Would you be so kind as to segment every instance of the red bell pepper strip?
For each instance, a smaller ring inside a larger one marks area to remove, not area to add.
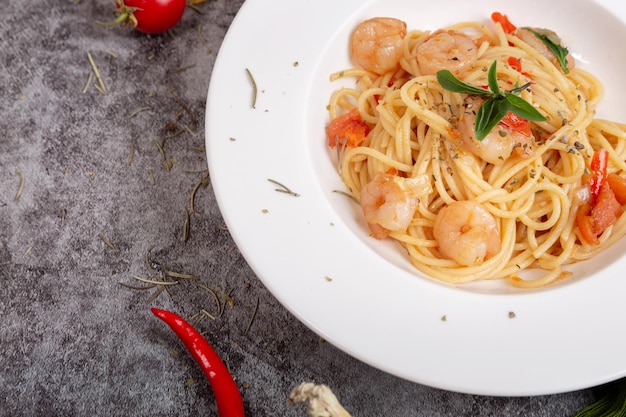
[[[515,58],[517,57],[510,56],[507,60],[507,62],[511,68],[512,68],[521,74],[529,78],[532,78],[530,74],[527,72],[523,71],[521,60],[520,58]]]
[[[491,19],[496,23],[500,23],[505,33],[506,33],[510,34],[515,32],[517,28],[515,25],[510,22],[507,16],[507,15],[502,14],[499,12],[493,12],[491,16]]]
[[[616,174],[607,175],[608,153],[606,149],[602,148],[594,153],[590,165],[591,174],[588,180],[588,185],[590,194],[589,201],[579,207],[576,214],[576,222],[581,235],[582,239],[591,244],[599,244],[598,236],[617,221],[623,212],[623,205],[626,200],[626,179]]]
[[[210,383],[215,396],[218,412],[220,417],[245,417],[243,402],[241,395],[237,386],[223,361],[206,340],[194,327],[179,316],[174,313],[156,308],[150,309],[157,317],[163,321],[173,330],[189,351],[193,357],[200,366]]]
[[[512,131],[514,131],[529,137],[531,136],[531,125],[530,121],[519,116],[509,111],[502,119],[499,124],[504,126],[508,128]]]
[[[597,151],[594,154],[591,161],[590,168],[592,175],[589,183],[590,191],[590,203],[593,208],[596,204],[601,190],[607,178],[608,154],[608,150],[602,148]]]

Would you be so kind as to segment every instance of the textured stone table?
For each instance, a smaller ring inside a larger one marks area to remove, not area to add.
[[[303,380],[328,384],[354,416],[569,416],[594,400],[593,390],[530,398],[495,398],[451,393],[401,380],[357,361],[321,339],[296,320],[269,293],[247,265],[226,230],[211,189],[204,152],[204,108],[211,70],[222,39],[243,0],[211,0],[185,12],[183,20],[170,35],[146,36],[124,28],[104,28],[93,23],[111,18],[112,0],[5,0],[0,25],[0,287],[0,416],[217,416],[209,384],[171,331],[151,315],[149,306],[158,306],[191,317],[225,359],[239,384],[249,416],[305,416],[304,407],[289,406],[286,396]],[[123,285],[146,286],[132,276],[155,279],[170,271],[197,276],[198,280],[178,278],[179,284],[165,291],[132,289]],[[218,310],[214,297],[203,286],[216,291],[223,309]],[[95,75],[97,67],[104,89]]]

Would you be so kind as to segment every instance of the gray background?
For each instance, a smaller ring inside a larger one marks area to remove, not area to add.
[[[593,390],[530,398],[498,398],[451,393],[401,380],[352,359],[303,326],[271,296],[241,257],[223,224],[209,180],[197,190],[194,213],[189,210],[192,191],[207,176],[204,149],[204,108],[211,71],[221,40],[243,1],[213,0],[186,11],[182,21],[171,34],[148,36],[123,28],[98,27],[93,21],[110,19],[113,1],[101,0],[5,0],[0,25],[0,287],[0,416],[217,416],[210,385],[171,331],[149,313],[149,306],[160,306],[190,318],[202,309],[216,315],[216,301],[196,283],[230,294],[232,301],[215,320],[207,317],[197,325],[233,370],[249,416],[305,416],[305,409],[287,404],[289,391],[304,380],[328,384],[353,416],[569,416],[594,400]],[[155,290],[132,290],[118,283],[142,284],[131,276],[151,277],[150,268],[160,275],[166,269],[198,276],[200,281],[185,280],[151,300]],[[87,53],[91,53],[106,85],[106,95],[97,91],[93,83],[84,91],[92,69]],[[188,239],[184,241],[185,210],[190,211]],[[168,123],[184,133],[171,138]],[[163,158],[173,164],[169,172],[163,165]],[[258,299],[257,315],[250,321]],[[150,107],[131,117],[134,110]]]

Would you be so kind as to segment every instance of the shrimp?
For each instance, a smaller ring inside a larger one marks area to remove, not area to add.
[[[406,23],[398,19],[381,17],[376,17],[362,22],[355,28],[351,35],[350,43],[351,47],[351,57],[353,62],[364,69],[379,74],[383,74],[396,68],[402,55],[402,47],[404,38],[407,32]]]
[[[534,137],[530,131],[530,121],[518,117],[511,113],[507,114],[497,126],[481,141],[476,139],[474,124],[476,117],[476,112],[482,103],[482,99],[470,95],[465,101],[465,109],[458,123],[458,132],[466,148],[472,153],[487,162],[496,165],[502,164],[513,154],[523,159],[531,157],[535,154],[535,148],[533,147]]]
[[[495,219],[485,207],[477,202],[469,200],[453,202],[440,210],[435,219],[433,227],[433,235],[439,246],[439,251],[444,257],[451,259],[464,266],[472,266],[480,264],[501,251],[500,234]]]
[[[452,72],[456,76],[471,68],[477,59],[478,48],[474,41],[467,35],[462,32],[453,30],[439,30],[430,35],[427,40],[418,47],[417,52],[417,63],[421,73],[424,75],[434,75],[440,70],[446,69]]]
[[[518,28],[516,34],[520,39],[535,49],[541,54],[552,62],[555,66],[560,67],[558,60],[554,53],[548,48],[544,42],[537,37],[533,31],[541,35],[543,35],[556,45],[561,45],[561,39],[556,33],[548,29],[532,28],[532,31],[526,28]],[[570,70],[575,67],[575,61],[571,54],[568,53],[566,57],[567,69]]]
[[[426,175],[412,178],[406,178],[391,174],[380,172],[368,183],[361,189],[360,201],[363,212],[373,237],[380,239],[385,238],[390,231],[403,231],[408,228],[420,201],[420,196],[430,193],[432,189]]]

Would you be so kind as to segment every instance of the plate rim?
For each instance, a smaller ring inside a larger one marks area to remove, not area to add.
[[[244,3],[227,32],[215,62],[207,94],[205,136],[211,182],[221,212],[234,240],[254,272],[281,304],[309,328],[351,356],[393,375],[432,387],[471,394],[504,396],[545,395],[585,388],[613,380],[626,374],[626,362],[617,369],[608,369],[578,381],[565,381],[524,388],[514,384],[508,386],[500,381],[490,383],[487,378],[482,378],[484,386],[469,386],[467,378],[460,382],[442,380],[431,368],[423,374],[403,370],[399,364],[390,365],[378,358],[372,357],[372,350],[361,350],[344,337],[337,335],[337,327],[328,329],[326,321],[334,318],[326,316],[322,318],[312,316],[312,308],[293,304],[287,299],[294,291],[296,284],[283,279],[269,278],[267,261],[259,258],[265,255],[253,253],[252,246],[264,244],[261,238],[256,238],[250,243],[250,226],[253,221],[264,222],[261,229],[265,231],[276,225],[275,217],[287,216],[289,227],[309,233],[313,236],[328,232],[313,231],[313,226],[323,230],[323,220],[306,211],[309,216],[304,223],[289,218],[294,208],[302,209],[303,201],[309,204],[319,204],[306,195],[295,198],[291,196],[274,194],[268,197],[272,190],[263,178],[285,171],[274,167],[264,167],[267,175],[255,179],[252,201],[263,201],[267,206],[268,214],[258,207],[255,217],[243,209],[234,210],[233,206],[242,199],[227,187],[228,175],[226,169],[218,168],[227,157],[229,148],[247,146],[256,151],[263,148],[249,138],[229,137],[220,124],[225,116],[217,116],[216,108],[233,115],[244,115],[250,120],[237,126],[238,131],[249,133],[250,126],[257,124],[264,127],[273,116],[267,117],[273,109],[263,111],[263,106],[273,104],[281,110],[288,109],[292,95],[283,92],[259,93],[256,109],[250,109],[250,86],[243,69],[236,75],[232,75],[234,64],[242,63],[233,49],[241,39],[245,40],[245,30],[256,23],[258,29],[265,28],[265,23],[258,23],[258,16],[272,17],[272,10],[289,8],[288,0],[249,0]],[[546,291],[505,294],[482,294],[470,293],[427,281],[412,283],[407,271],[397,271],[401,288],[425,291],[438,297],[445,291],[448,308],[442,308],[425,322],[423,318],[415,319],[412,324],[423,325],[426,330],[446,326],[439,336],[447,338],[468,332],[453,321],[457,308],[450,301],[460,302],[464,305],[476,303],[500,311],[501,317],[481,317],[491,324],[495,323],[499,326],[532,326],[543,319],[527,309],[552,303],[566,296],[583,301],[591,286],[609,291],[616,280],[582,280],[573,285]],[[323,293],[335,302],[342,297],[346,283],[336,279],[332,276],[316,276],[314,283],[311,279],[296,283],[307,287],[314,294]],[[304,77],[302,68],[311,65],[306,71],[313,71],[314,63],[305,61],[296,65],[300,57],[282,57],[282,76],[288,79],[281,87],[287,90],[294,87]],[[328,200],[329,196],[319,189],[319,183],[296,175],[294,182],[306,190],[313,190]],[[224,80],[239,81],[238,96],[225,100],[223,88]],[[568,318],[561,311],[553,314],[562,321],[574,319],[590,325],[594,323],[585,318],[586,308],[581,308],[581,312]],[[352,16],[369,7],[374,1],[364,4],[356,0],[350,0],[341,7],[355,6]],[[334,218],[333,233],[351,233],[339,219]],[[612,4],[611,0],[593,1],[582,2],[599,4],[608,9]],[[262,65],[255,61],[251,74],[267,75],[267,71],[255,73]],[[297,118],[287,123],[287,127],[298,128],[298,123],[307,123]],[[461,323],[476,331],[482,332],[464,318]],[[342,326],[353,324],[355,318],[343,318]],[[339,278],[345,271],[341,265],[335,265]],[[346,240],[357,245],[360,239],[353,236]],[[289,162],[288,169],[298,169],[297,163]],[[617,274],[617,269],[609,267],[606,274]],[[367,340],[364,334],[359,334],[360,344]],[[625,14],[622,9],[619,17],[623,24]],[[323,210],[333,211],[322,201]],[[327,215],[327,222],[333,221],[333,215]],[[283,247],[275,238],[271,243]],[[287,150],[293,150],[294,145],[286,145]],[[619,340],[622,346],[626,347],[626,340]],[[327,0],[313,6],[322,7]],[[270,83],[260,87],[270,89]],[[310,175],[312,167],[305,167]],[[243,218],[243,213],[252,218]],[[423,296],[420,301],[427,303]],[[291,61],[292,67],[286,68]]]

